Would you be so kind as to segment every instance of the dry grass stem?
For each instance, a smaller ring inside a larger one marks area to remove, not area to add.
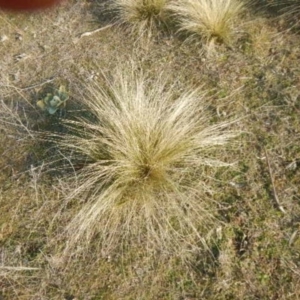
[[[21,266],[17,267],[4,266],[0,266],[0,272],[1,270],[6,271],[29,271],[40,270],[40,268],[26,267]]]
[[[274,199],[276,203],[276,205],[280,211],[284,214],[286,214],[286,212],[282,205],[281,206],[280,201],[278,195],[276,191],[274,179],[272,172],[271,166],[268,153],[266,149],[264,149],[265,154],[268,168],[268,171],[270,176],[272,188]]]
[[[22,110],[22,107],[19,107],[19,104],[13,102],[8,104],[5,100],[0,100],[1,115],[0,122],[0,129],[7,133],[20,138],[25,139],[30,138],[34,138],[33,132],[29,128],[29,121],[26,114],[25,110]]]

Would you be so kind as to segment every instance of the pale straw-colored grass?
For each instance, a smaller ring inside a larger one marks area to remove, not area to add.
[[[213,199],[208,195],[211,191],[205,176],[205,169],[229,165],[211,156],[212,151],[222,147],[237,134],[228,129],[229,123],[209,124],[209,116],[205,109],[205,96],[198,90],[188,89],[175,96],[175,87],[167,85],[162,75],[153,81],[140,71],[120,67],[119,71],[114,71],[113,80],[106,80],[106,85],[95,82],[88,87],[88,95],[81,100],[93,115],[91,119],[82,118],[77,121],[65,121],[71,132],[64,136],[60,143],[63,148],[73,153],[73,157],[85,162],[85,166],[71,179],[73,183],[71,192],[67,196],[68,201],[81,201],[82,207],[67,228],[68,236],[68,245],[88,245],[96,235],[103,251],[108,251],[135,241],[150,249],[163,249],[172,251],[180,245],[195,244],[205,244],[205,235],[217,221],[213,214]]]
[[[178,20],[180,31],[184,31],[195,37],[196,36],[208,41],[213,39],[227,43],[229,43],[234,34],[236,22],[244,8],[245,4],[240,0],[174,0],[168,5],[168,9],[172,11],[173,17]]]
[[[116,12],[117,16],[117,21],[121,24],[125,25],[129,28],[132,33],[137,34],[141,36],[150,36],[154,30],[161,24],[165,22],[165,8],[169,0],[113,0],[109,6],[111,10]]]

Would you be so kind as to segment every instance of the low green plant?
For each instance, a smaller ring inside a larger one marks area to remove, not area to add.
[[[88,163],[71,179],[71,191],[66,200],[74,201],[76,199],[84,204],[68,227],[69,245],[89,243],[97,233],[100,240],[102,251],[109,251],[121,244],[137,241],[143,241],[147,248],[172,249],[181,249],[179,245],[202,241],[204,243],[205,233],[217,223],[213,215],[213,200],[205,194],[211,190],[205,179],[205,168],[227,166],[228,164],[212,157],[212,150],[223,146],[237,134],[228,130],[229,122],[209,125],[209,116],[205,109],[205,97],[197,90],[185,90],[177,97],[173,86],[168,86],[162,75],[153,81],[141,72],[126,68],[119,69],[114,74],[114,81],[107,81],[105,85],[96,82],[88,87],[88,95],[82,101],[94,115],[93,122],[83,118],[73,121],[65,121],[71,132],[62,137],[60,144],[68,153],[72,152],[74,157]]]
[[[174,0],[168,5],[168,9],[172,11],[173,15],[178,21],[180,30],[202,38],[206,40],[212,40],[212,39],[224,42],[229,44],[234,29],[233,27],[236,20],[244,8],[244,2],[237,0]]]
[[[37,102],[37,106],[43,110],[48,112],[49,114],[53,114],[60,108],[65,106],[69,96],[66,90],[65,86],[61,85],[58,90],[55,90],[54,93],[47,93],[46,97],[45,97]]]

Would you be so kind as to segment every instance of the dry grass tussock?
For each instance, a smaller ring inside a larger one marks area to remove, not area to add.
[[[118,16],[118,21],[122,24],[128,25],[132,33],[137,33],[141,36],[147,36],[151,35],[152,31],[160,24],[165,22],[165,8],[169,0],[113,0],[110,6],[110,9],[116,12]]]
[[[229,43],[233,34],[234,26],[233,26],[238,17],[243,10],[245,4],[238,0],[174,0],[167,6],[173,13],[174,17],[178,19],[180,31],[185,31],[193,35],[199,36],[205,40],[209,40],[216,39],[225,43]]]
[[[212,152],[215,148],[222,147],[237,134],[228,130],[229,122],[209,126],[209,117],[205,110],[204,96],[199,96],[199,90],[187,90],[179,96],[174,95],[173,87],[168,87],[161,75],[153,82],[139,71],[120,68],[114,75],[113,83],[107,82],[106,87],[95,82],[87,88],[91,96],[81,99],[94,116],[91,120],[82,118],[77,121],[65,121],[71,132],[63,137],[60,143],[68,152],[73,151],[73,157],[85,162],[85,166],[70,182],[76,182],[67,198],[72,201],[75,199],[82,202],[83,206],[68,227],[70,245],[75,245],[79,242],[87,245],[97,233],[103,251],[136,241],[143,242],[147,249],[166,249],[171,250],[183,244],[204,242],[204,233],[212,229],[217,222],[213,215],[213,201],[206,193],[211,191],[205,180],[205,168],[227,166],[228,164],[213,158]]]

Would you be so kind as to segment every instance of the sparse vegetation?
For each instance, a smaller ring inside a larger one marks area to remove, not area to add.
[[[245,25],[238,17],[230,26],[229,42],[215,43],[218,38],[201,33],[197,37],[187,31],[181,35],[174,32],[179,16],[167,9],[170,22],[169,30],[157,35],[146,33],[149,42],[146,49],[142,39],[127,33],[131,23],[119,20],[119,26],[112,26],[117,16],[103,11],[112,1],[67,0],[52,10],[31,15],[0,12],[0,53],[1,57],[0,94],[0,298],[6,300],[106,299],[110,300],[197,299],[243,300],[272,299],[288,300],[300,299],[300,237],[299,233],[300,141],[300,103],[299,36],[296,1],[271,1],[267,0],[255,1],[255,7],[244,6]],[[61,86],[66,86],[69,97],[63,109],[51,114],[40,109],[36,103]],[[208,39],[213,46],[214,52],[203,51]],[[188,37],[195,37],[197,42],[183,42]],[[277,10],[270,2],[280,4]],[[243,133],[231,139],[235,132]],[[158,34],[163,29],[157,26]]]

